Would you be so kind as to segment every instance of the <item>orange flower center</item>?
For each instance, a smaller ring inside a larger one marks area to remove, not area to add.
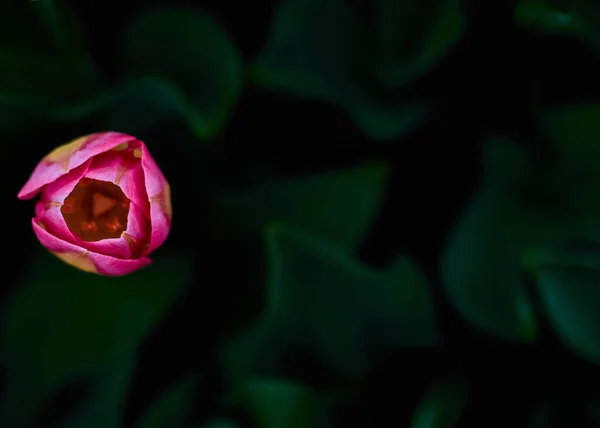
[[[61,208],[61,212],[69,229],[83,241],[92,242],[110,238],[118,238],[127,228],[127,224],[130,202],[119,187],[113,183],[99,180],[83,178],[66,198]]]

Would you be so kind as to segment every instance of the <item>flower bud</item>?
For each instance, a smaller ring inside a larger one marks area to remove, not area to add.
[[[169,184],[143,142],[129,135],[113,132],[102,132],[81,137],[55,149],[39,162],[31,176],[18,195],[18,199],[30,199],[40,193],[41,197],[35,207],[36,216],[32,220],[33,229],[40,243],[60,259],[82,270],[109,276],[125,275],[150,264],[149,254],[163,244],[170,232],[172,213]]]

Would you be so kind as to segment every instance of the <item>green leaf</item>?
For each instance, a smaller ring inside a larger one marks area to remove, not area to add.
[[[126,399],[129,383],[135,362],[133,354],[129,352],[122,356],[122,361],[111,366],[98,381],[92,393],[81,407],[76,410],[67,420],[65,424],[60,424],[60,428],[77,428],[81,427],[94,428],[119,427],[122,422],[122,409]]]
[[[236,380],[258,374],[281,375],[282,358],[286,351],[299,347],[309,350],[326,366],[335,368],[342,376],[351,381],[358,381],[373,362],[397,346],[431,346],[437,344],[437,333],[432,301],[425,278],[412,262],[405,258],[400,258],[387,271],[379,271],[362,265],[339,249],[317,239],[277,226],[268,229],[266,237],[269,257],[267,301],[263,319],[225,347],[224,358],[230,374]]]
[[[569,167],[588,170],[596,173],[600,173],[600,125],[600,104],[595,103],[580,104],[547,108],[539,112],[538,117],[540,130],[551,143],[561,163]]]
[[[201,428],[243,428],[234,422],[227,419],[220,418],[215,420],[214,420],[202,426]]]
[[[557,190],[553,190],[557,195],[566,217],[569,217],[569,233],[575,235],[578,239],[585,236],[591,239],[600,239],[600,149],[598,143],[600,139],[600,104],[588,102],[574,105],[549,108],[540,111],[538,117],[540,131],[550,143],[555,155],[554,169],[551,174],[555,183],[553,185]],[[567,233],[566,239],[570,238]]]
[[[12,99],[8,99],[0,94],[0,135],[4,136],[9,135],[13,135],[20,132],[25,129],[30,129],[34,124],[40,126],[49,122],[47,118],[39,111],[28,106],[24,103],[21,103]]]
[[[192,134],[196,136],[203,135],[208,125],[204,116],[184,95],[173,83],[158,77],[141,77],[127,80],[114,89],[110,97],[101,102],[103,110],[108,110],[108,115],[106,128],[142,137],[150,134],[152,130],[158,129],[173,121],[183,121],[183,125],[187,127]]]
[[[17,50],[19,51],[0,50],[0,97],[35,108],[46,110],[62,107],[81,102],[96,95],[100,89],[98,78],[86,63],[75,62],[50,54],[40,52]]]
[[[258,428],[328,428],[332,425],[328,423],[329,416],[328,411],[334,403],[337,397],[333,394],[327,394],[320,393],[309,387],[301,384],[273,379],[264,378],[249,382],[239,387],[235,392],[235,399],[250,412],[256,422]]]
[[[537,329],[532,307],[524,288],[521,273],[521,259],[530,247],[536,243],[540,233],[534,219],[519,197],[515,181],[525,177],[527,164],[519,150],[506,141],[494,140],[487,143],[486,158],[486,180],[449,238],[442,261],[442,275],[444,288],[450,300],[464,318],[478,328],[508,340],[530,341],[535,337]]]
[[[139,343],[152,328],[187,283],[190,266],[185,259],[156,259],[152,265],[125,277],[103,277],[84,273],[65,264],[45,251],[33,260],[23,282],[8,301],[2,324],[1,341],[5,366],[9,374],[8,384],[0,412],[0,426],[18,426],[10,421],[28,420],[48,396],[62,384],[80,378],[98,378],[111,385],[106,386],[115,396],[113,381],[123,386],[123,380],[109,378],[115,367],[127,367]]]
[[[528,418],[526,426],[529,428],[551,428],[572,426],[575,419],[578,426],[596,426],[600,420],[597,419],[598,403],[596,394],[590,395],[588,392],[567,390],[562,385],[558,384],[545,391],[546,398],[536,404]]]
[[[530,300],[524,288],[522,275],[526,271],[535,271],[541,260],[545,261],[556,248],[571,242],[600,242],[600,174],[582,171],[581,165],[574,167],[579,157],[578,148],[571,149],[565,145],[565,153],[572,149],[573,157],[566,155],[558,163],[533,164],[522,152],[508,141],[489,141],[486,156],[486,179],[451,236],[447,245],[442,263],[443,285],[451,301],[465,319],[478,328],[508,340],[530,341],[536,337],[536,324]],[[569,140],[577,147],[577,140]]]
[[[102,86],[92,72],[79,64],[67,63],[56,58],[45,57],[41,54],[34,52],[0,52],[0,134],[5,135],[52,123],[56,121],[70,123],[85,117],[94,111],[84,107],[96,98]],[[39,74],[38,70],[49,70]]]
[[[71,2],[67,0],[35,0],[29,4],[31,10],[36,17],[48,39],[47,40],[52,47],[54,52],[59,53],[63,58],[67,58],[76,63],[84,63],[90,66],[92,65],[91,57],[85,43],[86,38],[79,23],[78,17],[71,6]]]
[[[385,164],[374,163],[355,168],[316,174],[299,179],[271,182],[233,191],[224,192],[217,196],[215,217],[228,229],[227,233],[237,236],[243,236],[257,240],[261,239],[266,225],[271,222],[283,222],[315,234],[352,251],[356,250],[367,233],[371,223],[378,212],[388,176],[388,169]]]
[[[147,76],[125,79],[95,96],[81,101],[63,105],[48,110],[32,109],[26,102],[0,98],[0,107],[7,112],[0,116],[0,130],[25,126],[30,124],[29,117],[37,117],[37,120],[57,121],[69,123],[78,121],[85,117],[102,116],[105,124],[104,128],[131,134],[142,138],[173,123],[187,128],[195,138],[206,126],[205,119],[195,107],[191,105],[175,85],[161,78]],[[177,140],[172,144],[184,144]],[[21,119],[15,125],[15,118]]]
[[[411,428],[452,428],[456,426],[459,421],[468,401],[468,391],[465,379],[459,378],[448,380],[433,386],[419,405],[416,411],[411,424]]]
[[[600,270],[592,271],[573,271],[569,269],[553,268],[539,273],[538,280],[540,294],[544,302],[553,326],[566,345],[585,358],[600,364],[600,339],[597,333],[600,328],[600,319],[595,302],[600,298]]]
[[[379,78],[386,84],[394,86],[404,84],[413,78],[427,71],[440,60],[455,43],[459,40],[463,33],[465,25],[465,19],[461,2],[457,0],[416,0],[399,2],[394,0],[376,0],[375,5],[377,36],[381,52],[378,74]]]
[[[188,414],[191,408],[195,384],[195,379],[185,379],[164,394],[141,421],[138,425],[138,428],[161,428],[165,427],[174,428],[179,428],[184,426]]]
[[[536,242],[532,233],[532,225],[510,194],[501,194],[497,189],[483,189],[470,206],[452,235],[446,249],[442,267],[445,290],[453,304],[466,320],[478,328],[508,340],[528,341],[534,339],[537,329],[532,308],[528,297],[525,292],[521,275],[521,256]]]
[[[594,422],[593,423],[597,425],[600,424],[600,396],[599,398],[597,394],[594,394],[594,397],[589,400],[589,404],[588,402],[586,408],[590,415],[590,419]]]
[[[193,115],[198,116],[193,122],[193,128],[198,138],[211,139],[222,130],[239,95],[242,79],[242,64],[238,53],[228,36],[210,16],[196,11],[173,9],[147,11],[137,17],[127,31],[124,43],[124,51],[125,61],[132,75],[157,77],[180,89],[177,98],[183,98],[177,102],[186,106],[185,111],[194,111]]]
[[[46,52],[51,51],[61,56],[73,59],[78,56],[81,61],[87,55],[84,39],[77,18],[69,1],[65,0],[37,0],[29,2],[20,2],[16,0],[5,0],[0,5],[0,51],[5,49],[22,50],[34,49],[40,52]]]
[[[526,28],[531,28],[537,31],[545,33],[568,35],[578,39],[596,49],[600,51],[600,6],[599,2],[585,0],[579,1],[549,0],[520,0],[515,8],[514,17],[517,24]]]
[[[7,1],[0,5],[0,113],[0,133],[7,134],[37,125],[46,124],[57,118],[54,112],[86,101],[96,96],[103,88],[101,79],[91,60],[79,28],[68,5],[62,0],[41,0],[24,2]]]
[[[520,0],[516,6],[514,16],[517,23],[526,27],[530,27],[539,31],[570,34],[579,36],[584,34],[588,24],[582,6],[585,2],[569,2],[569,4],[563,1],[551,0]]]
[[[353,9],[343,0],[285,0],[277,6],[268,42],[251,67],[251,79],[259,85],[303,97],[325,101],[344,109],[368,136],[380,140],[388,140],[396,138],[411,130],[422,121],[427,112],[426,105],[405,101],[401,103],[387,103],[376,96],[373,65],[376,61],[374,40]]]
[[[596,303],[600,297],[600,249],[597,243],[588,242],[586,245],[568,244],[557,245],[539,250],[532,255],[529,266],[537,281],[538,290],[551,324],[559,336],[567,346],[582,357],[600,364],[600,338],[597,333],[600,328],[600,315],[597,310]]]

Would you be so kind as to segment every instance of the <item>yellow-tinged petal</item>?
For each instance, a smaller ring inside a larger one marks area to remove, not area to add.
[[[68,167],[69,160],[73,154],[82,148],[84,144],[88,141],[89,136],[83,136],[73,140],[70,142],[58,147],[48,154],[45,158],[48,162],[57,163],[61,165],[65,171],[69,171],[69,165]]]
[[[59,258],[66,263],[86,272],[94,273],[98,273],[95,265],[89,256],[87,251],[76,253],[78,252],[52,252],[55,256]]]

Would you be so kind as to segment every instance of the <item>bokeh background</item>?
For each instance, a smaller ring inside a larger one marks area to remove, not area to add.
[[[4,428],[303,428],[600,427],[600,60],[600,3],[594,0],[262,0],[151,1],[3,0],[0,4],[0,119],[3,251],[0,317],[0,426]],[[109,278],[84,273],[64,264],[41,248],[30,228],[35,204],[15,199],[37,162],[55,147],[81,135],[104,130],[126,132],[144,140],[171,184],[174,221],[169,241],[153,255],[154,264],[127,277]]]

